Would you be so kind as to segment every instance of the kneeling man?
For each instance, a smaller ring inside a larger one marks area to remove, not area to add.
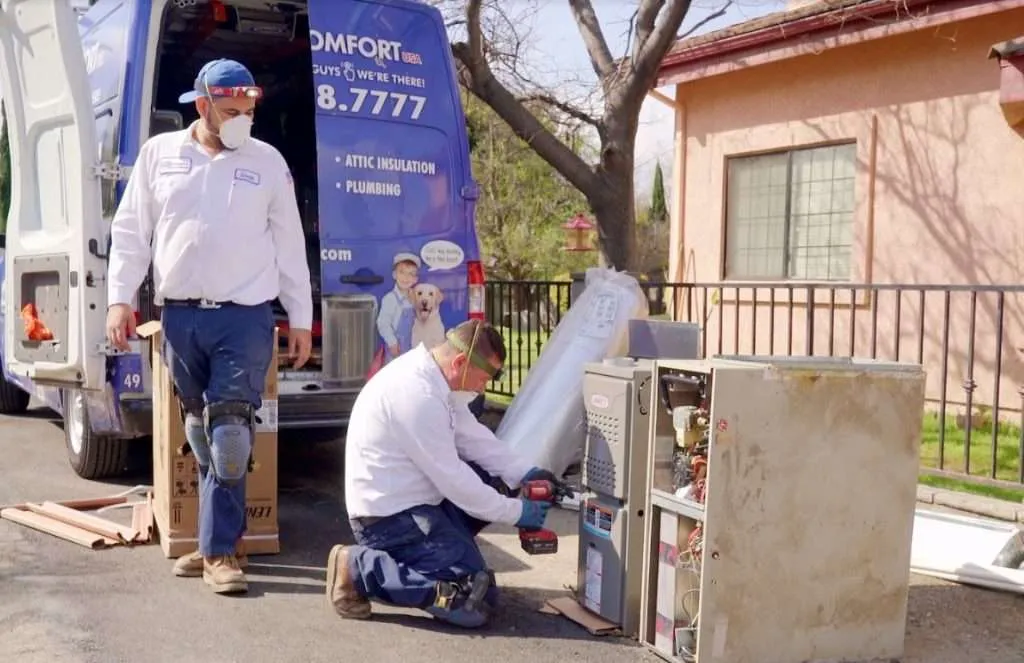
[[[471,319],[448,332],[445,342],[430,350],[421,344],[387,364],[367,383],[354,404],[346,440],[345,489],[348,514],[357,545],[333,547],[327,565],[327,597],[342,618],[366,619],[371,615],[370,600],[422,609],[438,618],[468,628],[485,624],[496,604],[497,594],[493,572],[487,567],[474,536],[489,523],[498,522],[529,529],[542,528],[549,504],[513,497],[525,480],[554,478],[548,471],[532,467],[474,418],[467,405],[501,372],[506,352],[501,335],[487,323]]]

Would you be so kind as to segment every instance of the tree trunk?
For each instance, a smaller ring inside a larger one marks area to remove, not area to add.
[[[596,170],[601,184],[598,190],[585,192],[596,219],[603,264],[621,271],[635,271],[637,258],[636,219],[635,212],[634,161],[635,137],[638,120],[610,124],[602,145],[600,162]]]

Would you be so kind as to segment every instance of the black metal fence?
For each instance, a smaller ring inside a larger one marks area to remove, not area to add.
[[[701,355],[738,354],[839,357],[852,356],[921,363],[927,372],[927,401],[921,447],[922,469],[929,473],[1006,488],[1024,485],[1024,286],[957,286],[945,285],[732,282],[724,283],[643,283],[652,316],[699,324],[702,334]],[[493,399],[511,399],[538,358],[542,348],[568,310],[577,287],[570,281],[491,281],[487,287],[487,308],[491,322],[503,328],[509,352],[504,379],[489,386]]]

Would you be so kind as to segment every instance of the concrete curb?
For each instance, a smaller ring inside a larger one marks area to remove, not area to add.
[[[969,494],[922,485],[917,486],[917,502],[938,505],[978,515],[1011,522],[1024,523],[1024,505],[998,499]]]

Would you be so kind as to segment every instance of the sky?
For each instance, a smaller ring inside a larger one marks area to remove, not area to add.
[[[532,71],[531,79],[544,81],[544,85],[571,95],[573,91],[567,90],[564,81],[575,78],[587,86],[596,86],[596,79],[567,0],[505,0],[510,7],[538,7],[537,11],[525,20],[524,29],[530,31],[525,61]],[[636,148],[636,188],[640,195],[648,194],[651,188],[655,166],[659,161],[664,172],[666,188],[671,182],[674,119],[672,108],[649,96],[643,106]],[[591,0],[613,55],[617,58],[626,52],[628,23],[637,5],[636,0]],[[695,34],[699,34],[756,18],[765,14],[785,9],[786,0],[734,0],[725,14],[701,27]],[[725,4],[725,0],[694,0],[680,32],[685,32]],[[667,88],[660,91],[673,95],[673,91]]]
[[[506,11],[517,19],[517,31],[527,37],[524,60],[530,78],[559,93],[561,98],[575,98],[582,90],[596,87],[597,81],[567,0],[503,0]],[[636,188],[639,195],[649,195],[656,164],[660,163],[664,172],[666,187],[670,189],[671,181],[674,119],[672,109],[656,99],[647,97],[642,108],[636,146]],[[680,31],[684,33],[728,2],[726,13],[702,26],[693,34],[699,34],[749,20],[785,8],[787,0],[694,0]],[[637,0],[591,0],[614,58],[626,54],[629,21],[636,8]],[[672,89],[663,89],[670,97],[673,93]]]

